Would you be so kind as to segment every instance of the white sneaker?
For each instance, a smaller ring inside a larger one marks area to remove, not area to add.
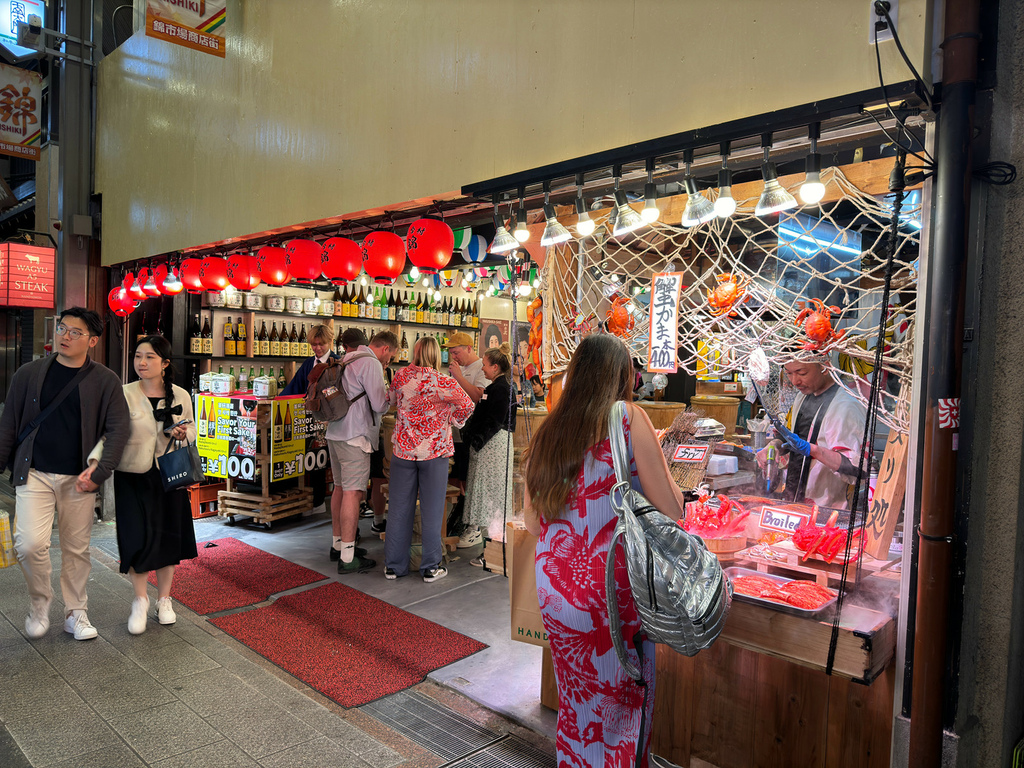
[[[98,632],[94,626],[90,622],[86,611],[82,609],[78,609],[73,611],[66,619],[64,625],[65,632],[73,635],[76,640],[87,640],[97,638]]]
[[[27,635],[32,639],[38,639],[44,636],[48,631],[50,624],[49,615],[50,601],[42,599],[32,599],[30,605],[29,613],[25,621],[25,630]]]
[[[314,516],[326,513],[326,503],[322,503],[312,508],[307,510],[302,513],[302,517],[307,517]]]
[[[156,604],[158,621],[162,625],[169,625],[176,623],[176,616],[172,606],[172,599],[168,597],[158,599]]]
[[[131,609],[127,625],[129,633],[133,635],[140,635],[146,630],[147,620],[147,616],[150,600],[146,597],[135,597],[132,603]]]
[[[479,529],[473,529],[473,530],[465,533],[460,537],[456,548],[469,548],[480,544],[483,540],[482,535]]]

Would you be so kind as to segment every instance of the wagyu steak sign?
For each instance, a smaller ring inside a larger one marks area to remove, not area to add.
[[[0,245],[0,305],[19,307],[54,308],[55,262],[55,251],[51,248],[6,243]]]

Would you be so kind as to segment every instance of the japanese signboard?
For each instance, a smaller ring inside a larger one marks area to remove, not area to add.
[[[53,248],[36,247],[22,244],[5,243],[0,245],[0,306],[54,308],[55,260],[55,252]]]
[[[903,505],[906,486],[908,443],[907,437],[892,429],[889,435],[879,471],[878,484],[872,497],[866,520],[866,539],[865,552],[878,559],[887,559],[890,546],[901,509]]]
[[[703,463],[709,451],[709,446],[705,445],[691,445],[681,444],[676,447],[673,457],[673,462],[692,463]]]
[[[39,160],[41,140],[41,127],[42,79],[39,73],[0,64],[0,154],[35,160]]]
[[[655,273],[652,278],[652,284],[650,304],[650,321],[648,371],[654,373],[675,373],[678,368],[677,354],[678,310],[679,296],[682,283],[682,273]]]
[[[326,467],[329,460],[326,446],[315,446],[315,420],[306,414],[304,395],[276,397],[272,402],[271,480],[276,481],[305,474],[306,472]]]
[[[226,18],[226,0],[146,0],[146,35],[221,57],[225,57],[225,46],[224,25]]]

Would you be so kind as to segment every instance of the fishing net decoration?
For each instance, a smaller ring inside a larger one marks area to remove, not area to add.
[[[838,199],[765,217],[754,215],[755,198],[739,200],[733,216],[690,228],[660,221],[620,237],[612,237],[600,218],[595,236],[549,249],[542,276],[545,287],[544,364],[546,375],[564,371],[581,338],[602,324],[621,337],[639,361],[647,362],[649,287],[654,272],[683,272],[678,339],[678,363],[688,374],[711,378],[747,370],[750,353],[762,348],[771,367],[768,382],[761,387],[764,405],[779,415],[787,410],[795,393],[786,381],[781,366],[800,359],[824,363],[835,380],[865,405],[871,381],[884,278],[887,230],[892,211],[889,201],[862,192],[835,166],[823,170],[822,181],[839,189]],[[910,192],[901,212],[883,358],[880,421],[903,433],[910,431],[906,404],[910,394],[921,219],[920,192]]]

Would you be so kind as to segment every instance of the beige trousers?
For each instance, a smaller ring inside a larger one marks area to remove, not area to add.
[[[75,487],[77,476],[37,472],[30,469],[26,484],[16,488],[16,526],[14,540],[15,549],[25,577],[30,599],[48,601],[52,600],[50,546],[54,515],[56,511],[62,560],[60,584],[66,611],[87,608],[87,583],[91,569],[89,546],[96,493],[79,493]]]

